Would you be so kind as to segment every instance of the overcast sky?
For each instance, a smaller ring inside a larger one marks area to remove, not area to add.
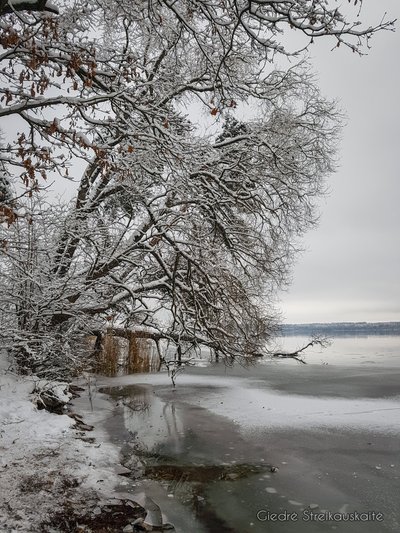
[[[399,174],[400,144],[400,28],[397,22],[397,32],[382,32],[373,37],[371,51],[362,58],[342,48],[330,53],[331,44],[318,42],[313,51],[313,62],[323,93],[329,97],[338,99],[347,116],[347,125],[344,130],[339,156],[339,170],[329,180],[331,194],[321,202],[321,219],[319,227],[305,236],[303,243],[307,250],[298,260],[293,272],[293,282],[288,293],[282,294],[281,308],[285,322],[374,321],[400,321],[400,178]],[[364,0],[361,19],[369,25],[378,22],[386,10],[390,19],[400,18],[400,0]]]

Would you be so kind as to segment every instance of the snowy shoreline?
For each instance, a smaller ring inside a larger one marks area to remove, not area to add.
[[[129,493],[115,492],[119,486],[129,484],[120,474],[123,469],[119,463],[119,447],[111,443],[104,427],[106,416],[113,416],[114,406],[107,396],[96,392],[95,398],[96,408],[93,410],[93,399],[90,394],[90,382],[85,388],[80,397],[71,403],[72,411],[83,419],[83,426],[66,414],[61,415],[38,409],[31,401],[35,381],[33,377],[18,376],[7,368],[7,362],[2,359],[0,369],[0,528],[1,532],[42,532],[73,531],[68,528],[75,512],[77,517],[82,516],[82,524],[91,515],[100,521],[103,507],[116,509],[118,505],[128,507],[132,510],[132,517],[140,515],[142,510],[132,502]],[[64,515],[70,522],[62,523]],[[88,528],[81,531],[92,531]]]

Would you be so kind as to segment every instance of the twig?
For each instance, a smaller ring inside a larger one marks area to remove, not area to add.
[[[300,348],[292,352],[275,352],[271,355],[274,357],[281,358],[291,358],[296,360],[301,363],[306,364],[306,362],[299,355],[309,348],[315,345],[318,345],[324,348],[330,345],[331,343],[330,339],[326,337],[321,338],[319,337],[313,337],[307,344]]]

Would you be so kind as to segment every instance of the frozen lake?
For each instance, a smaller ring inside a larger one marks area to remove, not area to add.
[[[317,532],[335,531],[372,533],[400,531],[400,512],[397,499],[400,478],[400,337],[335,338],[332,346],[323,351],[312,349],[306,357],[307,366],[293,361],[262,360],[249,367],[237,365],[228,368],[221,364],[189,368],[177,379],[177,388],[173,389],[165,373],[132,375],[116,378],[104,378],[101,382],[120,404],[108,428],[114,440],[135,442],[146,466],[147,474],[132,490],[146,490],[160,505],[167,517],[180,533]],[[300,338],[285,338],[285,348],[290,349],[303,344]]]
[[[323,348],[316,346],[307,350],[305,360],[311,364],[357,365],[361,364],[366,365],[375,365],[388,367],[395,366],[400,366],[400,336],[384,335],[371,335],[367,336],[354,336],[332,337],[330,346]],[[307,337],[293,336],[286,337],[278,337],[277,344],[281,346],[288,351],[291,351],[306,344],[309,339]]]

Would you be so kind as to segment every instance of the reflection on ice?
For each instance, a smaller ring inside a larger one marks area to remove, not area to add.
[[[119,398],[118,404],[123,408],[123,415],[125,427],[131,434],[140,435],[141,444],[149,451],[154,451],[165,441],[172,442],[178,452],[182,446],[182,441],[181,436],[183,432],[183,426],[174,404],[162,401],[159,397],[155,395],[151,387],[144,385],[131,385],[126,387],[106,390]]]

